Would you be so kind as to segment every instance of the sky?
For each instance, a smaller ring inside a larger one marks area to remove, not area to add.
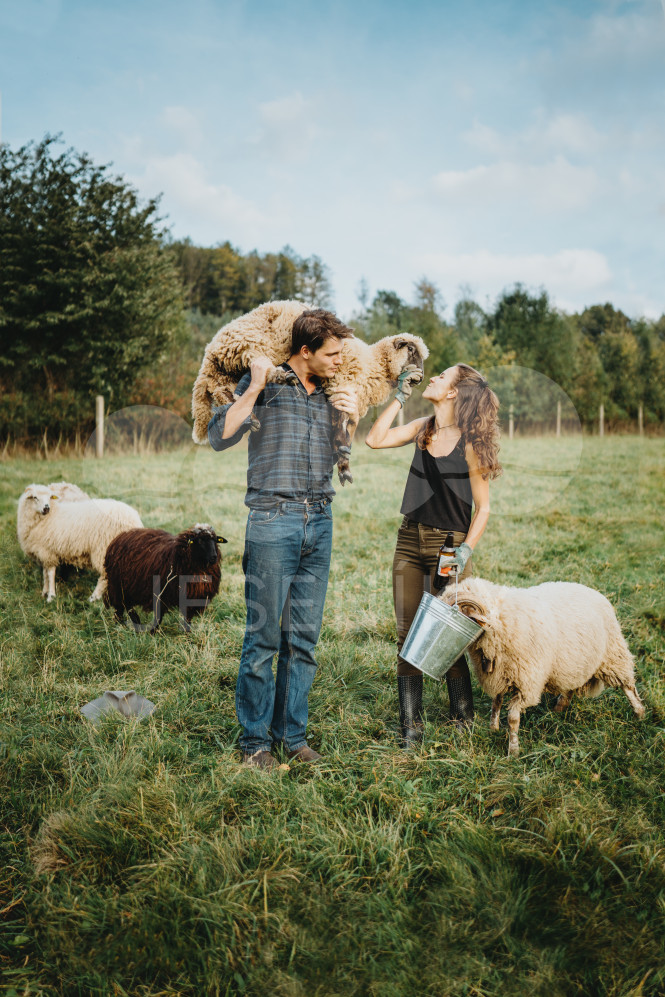
[[[208,247],[228,240],[241,251],[275,252],[289,244],[300,256],[318,255],[330,269],[336,310],[347,320],[359,308],[358,293],[363,279],[371,295],[389,289],[412,303],[416,282],[424,276],[438,286],[449,319],[456,301],[468,295],[490,309],[502,291],[519,282],[534,292],[545,289],[556,306],[568,312],[608,301],[632,316],[659,317],[665,310],[665,0],[431,0],[279,0],[111,0],[0,0],[0,81],[3,141],[16,148],[50,133],[128,179],[146,200],[161,193],[162,216],[172,235]]]

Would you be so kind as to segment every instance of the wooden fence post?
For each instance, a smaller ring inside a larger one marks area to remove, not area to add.
[[[638,430],[639,436],[644,436],[643,411],[643,405],[641,402],[638,408]]]
[[[556,429],[556,436],[559,437],[561,436],[561,419],[562,409],[561,402],[560,399],[557,403]]]
[[[605,404],[601,403],[599,409],[599,436],[602,437],[604,436],[604,405]]]
[[[512,440],[514,435],[514,406],[512,403],[509,408],[509,439]]]
[[[96,449],[96,458],[102,458],[104,451],[104,397],[99,394],[96,398],[96,433],[95,437]]]

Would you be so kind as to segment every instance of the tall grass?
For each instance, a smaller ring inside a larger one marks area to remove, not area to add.
[[[245,453],[215,455],[200,449],[153,456],[5,461],[0,491],[0,992],[9,995],[274,995],[278,997],[443,995],[652,995],[665,993],[665,805],[663,794],[665,599],[662,506],[665,465],[661,441],[616,438],[515,440],[501,450],[507,473],[493,488],[493,515],[476,557],[475,573],[517,585],[564,578],[596,586],[612,599],[634,655],[648,718],[638,724],[625,698],[613,691],[554,715],[549,700],[525,713],[519,761],[506,759],[506,735],[488,732],[489,704],[476,688],[477,719],[469,735],[448,725],[445,687],[425,680],[426,736],[422,750],[408,757],[398,750],[390,567],[408,452],[354,452],[355,483],[336,497],[333,566],[310,708],[310,742],[326,756],[321,767],[283,766],[274,776],[241,770],[232,695],[244,626],[242,554]],[[40,571],[22,557],[14,532],[15,502],[26,483],[61,479],[134,503],[147,524],[175,529],[206,519],[227,536],[220,596],[187,636],[172,613],[154,638],[117,628],[109,611],[86,602],[96,579],[86,571],[59,582],[56,602],[42,603]],[[159,705],[152,717],[142,724],[111,716],[94,728],[80,716],[80,706],[109,688],[135,688]]]

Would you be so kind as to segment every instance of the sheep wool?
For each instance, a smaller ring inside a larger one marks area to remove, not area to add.
[[[267,380],[280,382],[284,380],[284,371],[276,369],[291,356],[291,331],[296,318],[309,307],[298,301],[273,301],[262,305],[221,328],[206,348],[203,361],[193,389],[192,406],[194,443],[201,444],[207,443],[207,427],[212,415],[212,406],[230,404],[238,381],[256,357],[262,355],[268,356],[275,366]],[[382,404],[396,385],[399,374],[407,367],[417,368],[422,376],[425,358],[430,354],[423,340],[410,334],[386,337],[371,345],[355,337],[342,340],[342,361],[334,376],[326,381],[323,388],[330,398],[343,389],[356,390],[360,417],[365,415],[369,407]],[[353,481],[348,469],[348,451],[351,442],[348,430],[348,417],[340,412],[336,430],[336,443],[338,450],[338,471],[341,482]]]
[[[95,499],[61,500],[44,485],[30,485],[18,501],[17,532],[20,545],[26,555],[35,559],[42,565],[44,578],[43,593],[49,603],[55,598],[55,573],[58,565],[67,564],[80,568],[92,568],[100,574],[90,599],[91,603],[101,598],[105,589],[104,558],[109,542],[122,531],[143,525],[138,512],[126,503],[110,499]]]
[[[219,589],[221,571],[218,544],[227,542],[208,524],[199,523],[177,535],[173,535],[161,529],[134,529],[122,533],[109,544],[104,564],[108,585],[104,598],[106,605],[114,607],[117,621],[122,623],[126,609],[136,631],[148,629],[142,625],[134,607],[138,606],[153,613],[153,621],[149,628],[152,634],[159,627],[162,617],[169,609],[179,607],[184,629],[190,631],[190,622],[194,615],[202,613]]]
[[[62,500],[71,501],[78,501],[89,499],[89,495],[73,484],[63,481],[45,485],[37,484],[32,484],[26,487],[18,502],[17,517],[17,535],[23,552],[29,556],[24,544],[26,538],[29,531],[29,527],[37,512],[42,516],[50,511],[51,506],[54,502]]]
[[[597,696],[606,686],[623,689],[638,719],[644,716],[644,706],[635,688],[634,660],[621,631],[613,606],[600,592],[578,583],[551,582],[528,588],[500,586],[479,578],[470,578],[460,583],[458,592],[459,608],[486,629],[467,652],[481,688],[493,699],[490,727],[497,731],[503,697],[509,692],[512,696],[508,708],[509,744],[508,755],[519,755],[518,734],[521,710],[539,703],[544,692],[560,694],[555,709],[560,711],[569,704],[572,696]],[[452,591],[443,598],[451,605],[456,598]]]
[[[192,415],[194,420],[193,439],[196,444],[207,444],[207,426],[212,414],[212,406],[232,403],[236,385],[258,355],[268,356],[277,367],[291,356],[291,337],[293,324],[298,316],[309,308],[304,303],[292,300],[265,303],[220,328],[206,348],[200,370],[194,385],[192,400]],[[271,378],[278,374],[274,371]]]
[[[33,484],[28,487],[19,501],[17,517],[17,533],[22,550],[26,555],[30,556],[24,545],[24,539],[28,533],[27,521],[30,517],[30,512],[35,513],[35,502],[39,502],[43,513],[49,511],[51,504],[56,501],[82,501],[91,497],[77,485],[64,481],[50,483],[46,485]],[[43,585],[42,594],[46,597],[49,591],[49,581],[47,569],[43,567]]]

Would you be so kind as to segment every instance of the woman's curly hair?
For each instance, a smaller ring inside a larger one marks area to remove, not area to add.
[[[457,378],[454,384],[458,392],[455,400],[454,415],[456,425],[461,429],[463,443],[470,443],[481,465],[483,478],[496,479],[503,471],[498,459],[499,443],[499,431],[498,418],[499,400],[483,376],[469,364],[459,363],[455,366],[457,370]],[[416,438],[416,442],[420,449],[426,449],[436,432],[435,417],[431,416],[420,430]]]

